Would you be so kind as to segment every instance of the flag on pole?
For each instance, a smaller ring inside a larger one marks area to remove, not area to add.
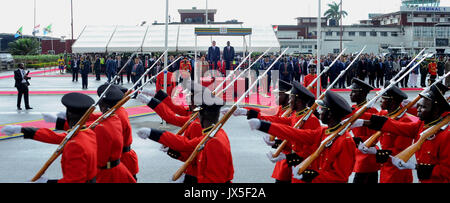
[[[22,36],[22,33],[23,27],[22,25],[16,33],[14,37],[17,38]]]
[[[39,25],[35,26],[32,33],[33,35],[33,36],[40,32],[39,30],[40,26],[40,23]]]
[[[278,30],[278,25],[273,25],[273,28],[276,33]]]
[[[44,28],[43,33],[45,36],[48,32],[49,33],[53,32],[51,30],[52,24],[48,25],[48,26]]]

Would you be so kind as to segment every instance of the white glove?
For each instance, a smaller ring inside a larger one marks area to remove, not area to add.
[[[259,127],[261,126],[261,121],[258,119],[255,118],[248,120],[249,125],[251,130],[255,130],[260,128]]]
[[[365,154],[375,154],[377,153],[377,149],[374,147],[369,147],[369,148],[365,146],[365,145],[362,141],[358,146],[359,151],[360,151]]]
[[[292,166],[292,171],[293,177],[299,180],[302,180],[303,179],[303,175],[302,174],[298,174],[299,169],[300,165],[300,164],[296,166],[294,166],[296,167]]]
[[[146,105],[150,102],[151,98],[148,97],[142,94],[139,94],[136,98],[138,101]]]
[[[42,113],[43,118],[45,122],[50,123],[56,123],[57,119],[57,116],[53,114],[47,113]]]
[[[138,136],[143,139],[147,139],[150,135],[151,131],[151,128],[140,128],[137,132]]]
[[[142,90],[141,93],[148,96],[154,97],[156,94],[156,90],[154,89],[150,89],[146,88]]]
[[[41,177],[39,179],[34,182],[35,183],[47,183],[48,179],[49,178]]]
[[[236,109],[233,113],[234,116],[246,116],[248,111],[247,109],[243,108],[240,108]]]
[[[160,147],[160,151],[165,152],[163,153],[167,153],[169,149],[170,148],[164,145],[161,145]]]
[[[358,119],[354,121],[350,128],[351,129],[359,127],[362,127],[365,121],[366,120],[360,119]]]
[[[56,114],[57,117],[62,119],[67,120],[66,113],[67,112],[60,112]]]
[[[272,151],[268,151],[270,152],[266,153],[266,155],[271,162],[274,163],[275,163],[282,160],[286,159],[286,155],[284,153],[280,153],[279,156],[275,157],[273,157],[273,155]]]
[[[3,127],[0,131],[2,134],[7,135],[12,135],[16,134],[21,133],[21,130],[22,126],[18,125],[7,125]]]
[[[416,167],[416,163],[415,165],[414,160],[409,159],[407,163],[406,163],[402,160],[398,158],[397,158],[394,156],[390,155],[391,159],[393,165],[397,167],[397,168],[401,170],[408,169],[415,169]]]
[[[407,104],[411,102],[410,100],[406,99],[404,100],[403,100],[401,104],[402,106],[406,106]]]
[[[225,107],[220,110],[221,114],[225,114],[232,108],[226,107]]]
[[[272,136],[268,134],[264,134],[263,137],[264,142],[269,146],[273,146],[275,143],[275,141],[271,141],[270,138]]]

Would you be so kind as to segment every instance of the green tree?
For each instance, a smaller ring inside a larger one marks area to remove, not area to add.
[[[13,55],[34,55],[39,54],[40,42],[37,40],[33,38],[21,38],[9,43],[8,42],[9,52]]]
[[[331,19],[335,20],[337,26],[339,23],[342,15],[343,18],[349,14],[347,12],[343,10],[341,16],[340,5],[340,4],[335,3],[337,2],[332,2],[334,3],[328,4],[329,8],[324,14],[327,19]]]

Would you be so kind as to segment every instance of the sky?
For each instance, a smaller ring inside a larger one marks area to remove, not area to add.
[[[269,24],[296,25],[295,17],[317,17],[318,11],[318,0],[193,0],[169,0],[169,14],[174,22],[181,21],[177,9],[189,9],[193,7],[204,9],[208,1],[208,9],[218,9],[214,21],[224,21],[233,19],[250,24]],[[166,0],[73,0],[74,38],[78,37],[85,25],[136,25],[145,20],[149,25],[155,21],[165,22]],[[36,25],[40,25],[41,29],[39,35],[43,34],[42,29],[52,23],[52,37],[59,37],[63,36],[67,39],[71,39],[71,11],[70,0],[1,0],[2,8],[0,12],[0,33],[15,33],[22,25],[24,34],[31,35],[34,25],[34,1],[36,1]],[[368,13],[385,13],[399,11],[401,4],[401,0],[343,0],[343,10],[348,11],[348,16],[343,20],[344,24],[353,24],[364,19],[368,19]],[[328,8],[327,4],[335,1],[339,3],[339,0],[321,0],[321,10],[322,15]],[[441,6],[450,7],[450,0],[442,0]]]

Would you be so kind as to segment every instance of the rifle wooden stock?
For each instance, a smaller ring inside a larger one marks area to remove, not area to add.
[[[69,132],[52,155],[51,156],[31,180],[33,182],[39,179],[45,172],[48,168],[58,157],[62,152],[67,142],[79,132],[84,124],[85,124],[89,117],[95,109],[96,107],[93,105],[87,110],[83,116],[68,132]]]
[[[212,133],[216,133],[225,123],[231,116],[236,109],[237,109],[237,105],[233,105],[233,106],[222,118],[213,128],[212,130],[207,133],[201,141],[196,147],[193,152],[180,168],[176,171],[172,178],[173,181],[176,181],[182,174],[195,158],[202,149],[211,136],[212,137],[213,137]]]
[[[266,74],[284,54],[289,48],[286,48],[275,60],[269,68],[260,76],[258,78],[249,88],[237,101],[231,108],[222,118],[213,128],[212,130],[208,132],[208,133],[196,147],[192,154],[189,157],[184,163],[181,168],[179,168],[173,176],[172,179],[174,181],[178,179],[186,169],[192,162],[197,155],[203,148],[208,140],[210,138],[214,137],[216,132],[221,129],[221,128],[225,123],[237,109],[238,105],[245,97],[250,91],[256,85],[260,78]]]
[[[407,148],[401,152],[396,155],[395,157],[400,159],[406,162],[419,150],[424,142],[431,136],[438,132],[443,126],[447,125],[450,121],[450,117],[448,114],[442,121],[435,125],[422,132],[420,137],[418,141],[411,145]]]
[[[304,121],[305,116],[308,115],[308,113],[312,113],[312,111],[313,111],[317,108],[317,104],[315,102],[310,109],[306,112],[304,117],[301,118],[294,126],[294,128],[301,128],[306,121]],[[288,142],[287,140],[283,140],[283,142],[278,146],[277,150],[273,153],[272,157],[274,158],[279,156],[279,155],[287,144]],[[310,92],[313,87],[311,85],[307,85],[309,86],[305,89],[308,89]],[[324,96],[321,95],[321,98],[325,97]],[[271,136],[271,138],[275,138],[274,136]],[[273,141],[272,139],[270,140]]]
[[[348,125],[349,126],[357,119],[368,109],[367,104],[364,106],[354,114],[341,126],[333,133],[325,139],[324,139],[316,150],[308,157],[300,163],[299,168],[298,174],[300,175],[302,173],[311,165],[314,160],[316,160],[323,151],[328,142],[333,141],[336,137],[340,136],[340,132],[344,130],[345,128],[345,130],[344,134],[348,129]]]
[[[409,102],[406,106],[402,107],[399,111],[391,116],[389,117],[396,120],[399,119],[398,117],[405,112],[420,100],[421,96],[417,96],[413,101]],[[370,147],[374,146],[379,137],[383,134],[382,133],[381,131],[378,131],[375,133],[364,142],[364,143],[366,147]]]

